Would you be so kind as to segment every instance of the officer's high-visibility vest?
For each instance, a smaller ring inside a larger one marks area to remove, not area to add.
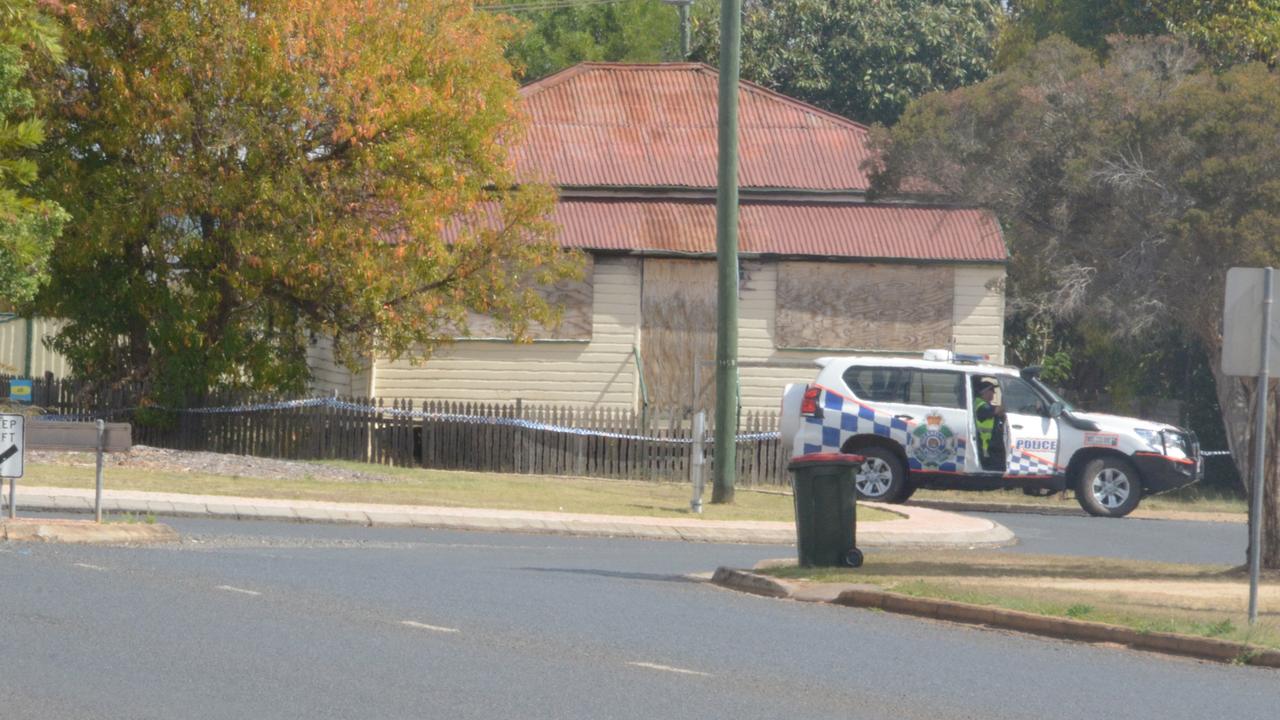
[[[991,407],[983,398],[979,397],[975,403],[975,418],[981,449],[983,454],[987,454],[994,429],[994,413],[985,420],[978,418],[979,412],[985,408]]]

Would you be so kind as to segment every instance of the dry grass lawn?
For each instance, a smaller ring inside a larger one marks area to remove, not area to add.
[[[397,468],[356,463],[325,463],[354,471],[361,477],[337,478],[320,475],[285,478],[252,477],[136,467],[108,467],[105,472],[106,489],[342,502],[482,508],[657,517],[701,518],[706,520],[795,521],[791,496],[737,489],[733,505],[711,505],[708,487],[701,516],[689,509],[691,490],[687,484]],[[91,488],[95,483],[92,463],[68,464],[60,463],[28,464],[22,483],[29,486]],[[897,515],[859,505],[858,518],[863,522],[899,519]]]
[[[1242,568],[1053,556],[1033,556],[986,551],[872,552],[860,569],[809,569],[781,567],[761,571],[778,577],[808,581],[868,584],[902,594],[950,600],[1131,627],[1141,631],[1182,633],[1246,642],[1280,649],[1280,572],[1271,572],[1261,580],[1259,592],[1259,623],[1251,629],[1247,622],[1248,575]]]

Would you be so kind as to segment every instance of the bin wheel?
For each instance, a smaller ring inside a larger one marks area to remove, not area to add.
[[[863,566],[864,556],[861,550],[854,548],[848,552],[846,559],[846,563],[849,567],[856,568]]]

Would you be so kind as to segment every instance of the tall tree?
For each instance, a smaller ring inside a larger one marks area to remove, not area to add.
[[[390,3],[353,0],[90,0],[79,7],[83,29],[68,36],[66,69],[46,90],[57,160],[50,167],[51,186],[74,219],[53,253],[54,280],[42,299],[46,314],[70,320],[54,342],[81,375],[104,381],[144,379],[159,403],[188,403],[218,384],[298,392],[306,381],[308,337],[335,336],[340,357],[354,364],[371,353],[423,357],[445,338],[464,331],[467,311],[487,313],[519,336],[531,323],[552,318],[535,287],[573,272],[575,264],[553,246],[545,218],[553,199],[548,188],[518,184],[506,149],[518,138],[517,85],[503,56],[507,34],[493,15],[475,10],[471,0],[406,0]]]
[[[569,4],[549,9],[538,9],[538,3],[522,3],[511,0],[489,0],[491,6],[508,15],[524,27],[524,32],[509,46],[508,55],[523,81],[533,81],[583,61],[654,62],[680,60],[680,30],[677,8],[656,0],[622,0],[618,2]]]
[[[1053,35],[1062,35],[1073,43],[1102,55],[1108,50],[1108,37],[1116,34],[1133,36],[1163,34],[1168,30],[1159,13],[1150,2],[1133,2],[1129,0],[1009,0],[1006,4],[1008,14],[1001,28],[998,48],[998,62],[1001,67],[1007,67],[1023,57],[1036,43]]]
[[[861,122],[893,123],[911,99],[931,91],[954,89],[984,79],[989,73],[1000,10],[997,0],[756,0],[743,5],[741,77]],[[696,10],[693,57],[714,63],[718,55],[718,3],[702,3]]]
[[[57,26],[48,12],[62,10],[58,5],[41,6],[32,0],[0,0],[0,301],[10,306],[29,302],[48,278],[47,263],[53,244],[66,218],[66,213],[57,204],[31,194],[37,175],[37,164],[31,155],[44,141],[44,124],[34,112],[35,101],[30,86],[30,72],[34,61],[57,59],[61,53]]]
[[[1102,64],[1094,54],[1057,37],[1041,42],[1017,65],[977,86],[926,97],[913,105],[894,129],[877,136],[883,156],[874,181],[877,193],[900,192],[907,177],[955,200],[991,207],[1000,215],[1011,250],[1010,307],[1015,314],[1048,322],[1086,317],[1121,341],[1137,342],[1145,330],[1173,327],[1192,331],[1209,355],[1227,430],[1246,475],[1250,432],[1247,384],[1221,375],[1221,319],[1224,279],[1229,266],[1277,264],[1280,258],[1280,90],[1280,73],[1256,62],[1219,73],[1203,69],[1196,53],[1180,40],[1153,38],[1117,42]],[[1267,471],[1267,531],[1263,562],[1280,568],[1280,433],[1271,436],[1272,452]]]
[[[1108,48],[1108,37],[1119,34],[1131,36],[1171,34],[1183,36],[1195,43],[1203,55],[1219,67],[1255,60],[1274,65],[1280,60],[1280,4],[1270,0],[1149,0],[1143,3],[1124,0],[1010,0],[1007,4],[1008,16],[1002,27],[999,44],[998,65],[1006,68],[1024,55],[1035,43],[1055,34],[1063,35],[1074,43],[1104,56]]]

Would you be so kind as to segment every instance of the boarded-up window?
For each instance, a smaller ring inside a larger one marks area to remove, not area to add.
[[[531,339],[590,340],[592,336],[593,298],[593,275],[594,265],[592,256],[586,254],[583,269],[583,280],[564,280],[550,287],[540,289],[540,294],[549,304],[562,310],[561,322],[556,327],[533,326],[530,331]],[[507,338],[507,333],[491,317],[470,312],[468,316],[469,338]]]
[[[716,265],[714,261],[647,258],[644,262],[642,301],[642,353],[645,377],[651,403],[655,405],[688,407],[692,404],[695,367],[700,363],[701,396],[695,405],[703,407],[714,407],[714,368],[705,363],[715,358],[717,284]]]
[[[914,351],[947,346],[953,335],[954,270],[947,267],[809,262],[781,262],[778,274],[775,344],[781,348],[821,348],[898,351]]]

